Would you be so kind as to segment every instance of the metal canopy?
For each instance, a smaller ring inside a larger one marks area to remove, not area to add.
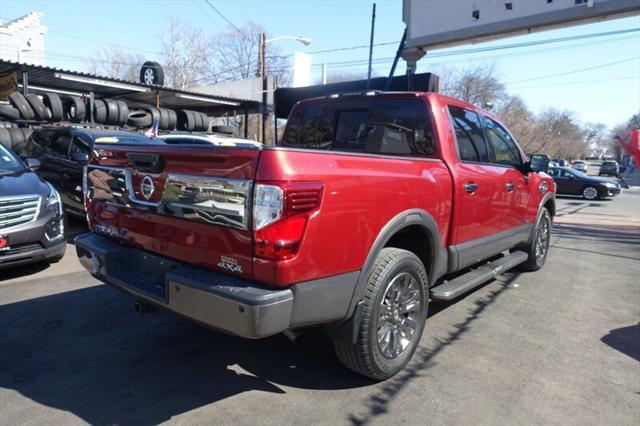
[[[88,96],[92,93],[96,99],[108,98],[125,100],[130,107],[155,106],[158,100],[160,107],[174,109],[188,109],[204,112],[211,116],[219,116],[237,111],[253,113],[260,110],[258,102],[244,99],[238,99],[202,93],[157,86],[148,86],[141,83],[95,75],[87,73],[42,66],[23,64],[4,60],[0,60],[0,75],[14,71],[18,72],[18,80],[21,87],[26,79],[29,91],[40,93],[48,91],[81,96]],[[27,78],[23,77],[26,72]]]

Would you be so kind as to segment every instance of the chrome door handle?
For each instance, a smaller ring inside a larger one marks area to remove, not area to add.
[[[509,182],[505,184],[505,187],[507,191],[511,192],[515,189],[515,185],[511,182]]]
[[[473,193],[479,188],[478,184],[472,183],[467,183],[463,185],[464,192]]]

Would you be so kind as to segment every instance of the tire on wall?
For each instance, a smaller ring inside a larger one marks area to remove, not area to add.
[[[35,118],[35,114],[25,97],[19,92],[14,92],[9,95],[9,101],[15,108],[19,110],[21,118],[27,120],[31,120]]]
[[[168,109],[168,126],[166,130],[173,130],[176,128],[177,120],[177,116],[175,111],[171,109]]]
[[[36,120],[45,121],[49,119],[49,113],[45,105],[35,93],[30,93],[24,97],[31,107],[34,112]]]
[[[43,93],[43,102],[46,108],[48,108],[50,112],[50,116],[49,119],[54,122],[63,120],[63,107],[62,102],[58,94],[52,93]]]
[[[159,129],[166,130],[168,129],[169,119],[168,112],[169,111],[163,108],[159,108],[159,117],[160,115],[159,122]]]
[[[213,126],[212,125],[211,130],[212,133],[216,133],[228,135],[233,135],[235,132],[235,128],[232,126]]]
[[[185,110],[177,110],[177,129],[185,131],[193,131],[196,126],[196,118],[193,113],[193,111]]]
[[[414,253],[399,248],[384,248],[377,257],[367,282],[360,308],[359,320],[351,317],[350,321],[358,321],[352,326],[357,327],[357,338],[355,343],[345,341],[334,337],[334,346],[338,357],[345,366],[360,374],[378,380],[388,379],[404,368],[409,362],[418,346],[426,320],[429,295],[427,274],[421,261]]]
[[[6,148],[11,149],[12,147],[11,136],[8,129],[4,128],[5,127],[0,127],[0,145],[4,146]]]
[[[142,65],[140,73],[140,80],[143,84],[152,85],[157,85],[162,86],[164,82],[164,75],[163,70],[160,64],[156,62],[151,61],[147,61]]]
[[[10,105],[0,105],[0,117],[11,120],[16,120],[20,118],[20,111],[12,106]]]
[[[105,102],[102,100],[98,99],[94,100],[93,107],[93,118],[95,123],[105,124],[107,121],[107,108]]]
[[[109,99],[104,99],[107,111],[105,124],[116,125],[118,121],[119,117],[119,110],[116,101]]]
[[[129,110],[128,106],[124,101],[118,100],[116,102],[118,106],[118,116],[117,125],[122,126],[126,125],[127,122],[129,117]]]
[[[85,119],[86,114],[86,110],[85,105],[83,101],[80,97],[72,96],[68,96],[63,99],[63,103],[64,119],[71,122],[78,123]]]
[[[127,123],[130,126],[137,128],[146,128],[151,126],[152,122],[152,118],[151,114],[147,111],[139,110],[135,110],[130,112],[129,117]]]
[[[161,118],[159,109],[154,107],[147,107],[143,109],[147,111],[150,113],[151,117],[151,125],[156,122],[160,123],[160,118]]]

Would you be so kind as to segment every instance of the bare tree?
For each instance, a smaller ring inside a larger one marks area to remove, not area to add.
[[[89,60],[88,69],[90,73],[108,77],[132,81],[137,81],[139,78],[140,68],[146,59],[140,54],[135,54],[127,52],[116,46],[113,46],[97,52],[96,53],[97,58],[93,58]]]
[[[264,27],[250,20],[237,30],[233,27],[214,37],[216,47],[214,59],[219,71],[215,75],[217,81],[237,80],[257,77],[258,71],[259,34],[265,31]],[[291,77],[291,70],[289,58],[283,55],[281,49],[276,45],[268,44],[266,51],[266,73],[277,76],[280,85],[287,85]]]
[[[448,78],[443,78],[441,91],[446,94],[483,107],[495,105],[505,97],[506,92],[503,84],[499,82],[494,65],[477,65],[467,67],[457,72],[452,73]]]
[[[216,49],[216,43],[214,38],[205,34],[203,30],[177,18],[172,18],[168,21],[167,28],[158,34],[163,55],[162,60],[165,76],[165,85],[179,89],[184,89],[194,85],[212,83],[217,81],[216,73],[217,65],[213,60]]]

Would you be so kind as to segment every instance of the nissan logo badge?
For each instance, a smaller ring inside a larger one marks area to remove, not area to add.
[[[140,189],[142,194],[146,200],[149,200],[153,194],[155,189],[153,181],[153,179],[149,176],[148,175],[143,178]]]

